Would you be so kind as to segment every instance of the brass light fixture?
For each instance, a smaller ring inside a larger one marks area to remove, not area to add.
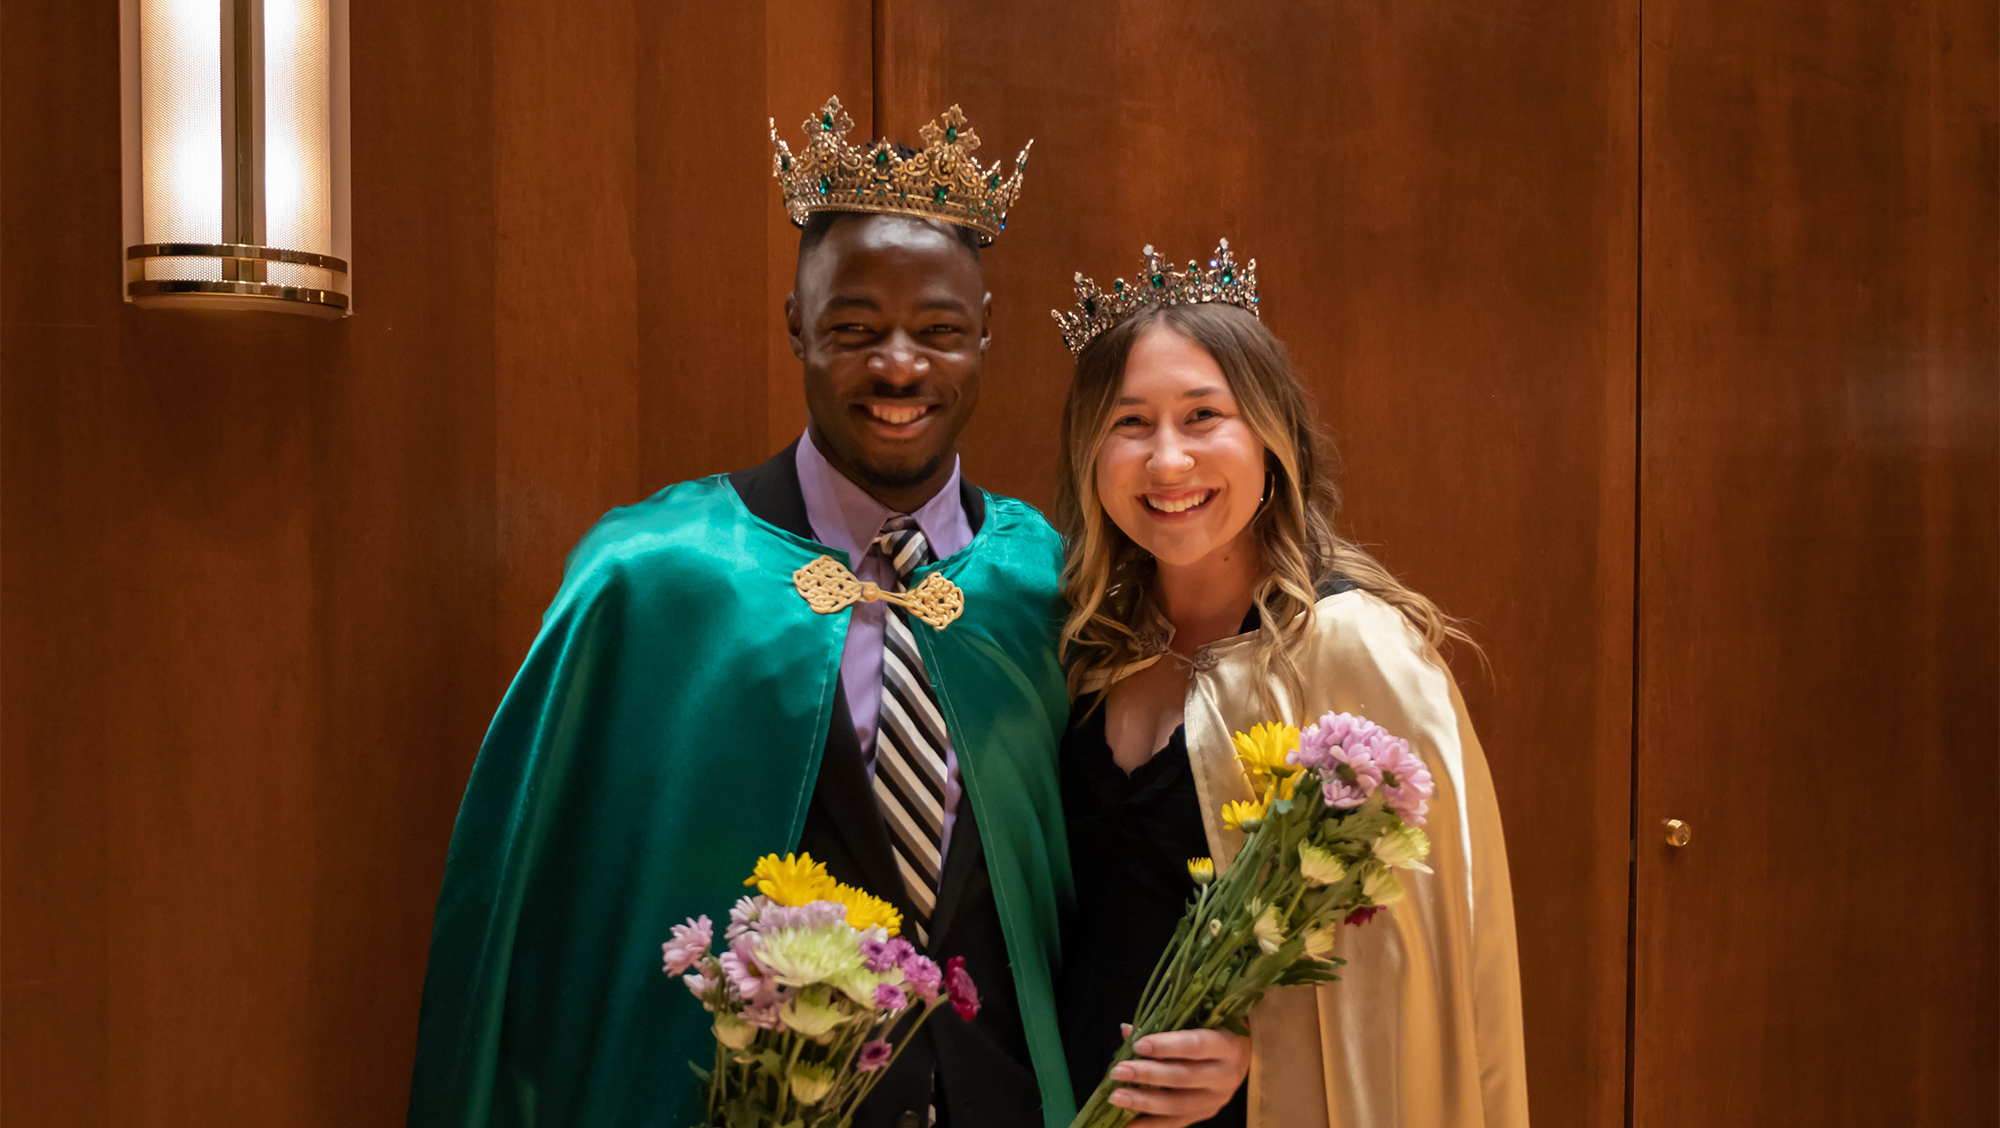
[[[281,310],[338,318],[350,312],[347,72],[347,0],[121,0],[125,298],[141,306]]]

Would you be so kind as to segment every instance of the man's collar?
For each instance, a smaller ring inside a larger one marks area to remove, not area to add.
[[[852,561],[860,561],[884,523],[897,513],[840,472],[818,450],[809,431],[796,442],[797,476],[809,523],[818,542],[848,552]],[[970,523],[962,503],[960,471],[956,454],[950,479],[927,501],[911,513],[930,544],[933,553],[939,560],[961,550],[971,539]]]

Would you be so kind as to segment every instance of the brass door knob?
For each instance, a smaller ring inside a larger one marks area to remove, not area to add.
[[[1691,835],[1691,827],[1685,822],[1679,819],[1668,819],[1664,821],[1666,844],[1676,848],[1685,847],[1689,843]]]

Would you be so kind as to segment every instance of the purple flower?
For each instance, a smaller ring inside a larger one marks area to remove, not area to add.
[[[1427,800],[1434,792],[1434,781],[1427,767],[1420,758],[1410,751],[1407,741],[1392,737],[1375,755],[1382,774],[1384,795],[1389,807],[1406,823],[1415,827],[1423,827],[1427,810]]]
[[[867,970],[879,974],[900,966],[917,953],[906,939],[899,937],[883,940],[864,937],[861,943],[861,950],[865,958]]]
[[[704,915],[671,928],[672,939],[663,945],[664,971],[667,975],[681,975],[707,954],[713,938],[713,926],[709,917]]]
[[[981,1003],[971,976],[966,972],[964,957],[955,955],[948,960],[945,976],[946,985],[954,1008],[961,1020],[971,1022],[979,1012]]]
[[[1365,924],[1384,909],[1380,906],[1370,906],[1352,911],[1344,919],[1345,924],[1357,926]]]
[[[913,948],[910,954],[904,961],[902,967],[906,986],[927,1004],[935,1003],[942,993],[943,975],[934,961],[915,953]]]
[[[901,1011],[909,1006],[908,996],[900,986],[887,982],[879,984],[876,988],[873,1001],[876,1009],[888,1011]]]
[[[873,1072],[887,1065],[893,1054],[891,1045],[885,1040],[878,1038],[867,1043],[860,1049],[856,1064],[857,1070],[861,1072]]]

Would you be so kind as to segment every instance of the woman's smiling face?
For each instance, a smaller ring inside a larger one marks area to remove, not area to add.
[[[1105,513],[1132,540],[1167,566],[1188,566],[1229,548],[1245,533],[1260,504],[1266,480],[1266,451],[1240,412],[1222,369],[1199,344],[1158,322],[1142,332],[1131,348],[1096,465],[1096,488]]]

